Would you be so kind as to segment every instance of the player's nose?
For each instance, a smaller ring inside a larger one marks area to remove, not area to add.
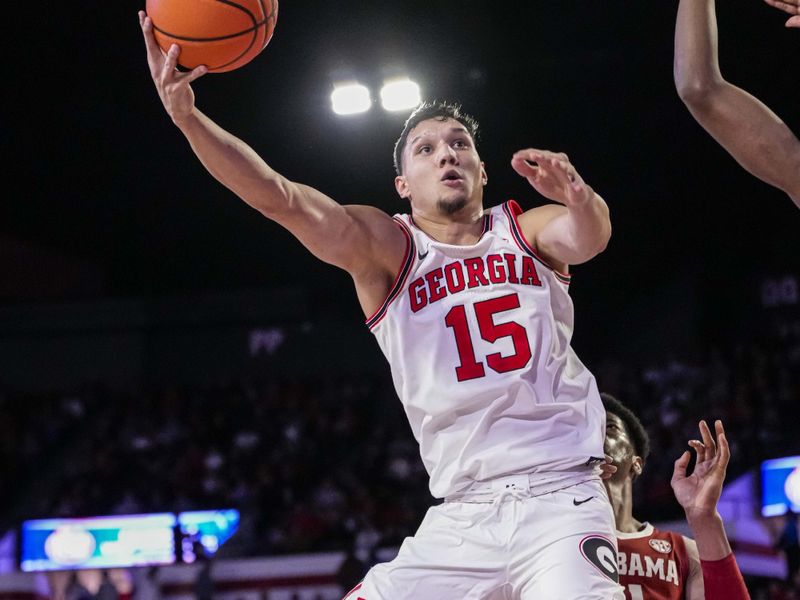
[[[448,164],[458,164],[458,156],[454,149],[448,144],[441,144],[438,150],[438,163],[440,167],[444,166]]]

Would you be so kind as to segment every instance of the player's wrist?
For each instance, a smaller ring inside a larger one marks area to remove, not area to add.
[[[722,524],[722,518],[716,508],[710,510],[706,509],[692,509],[686,508],[685,513],[687,522],[693,532],[719,528]]]
[[[602,198],[587,185],[585,188],[584,193],[579,196],[574,196],[564,202],[568,209],[575,211],[585,211],[589,212],[597,210],[604,202],[603,202]]]
[[[184,113],[171,115],[172,121],[181,131],[186,132],[191,126],[191,125],[197,121],[197,113],[195,107],[192,107],[192,109]]]

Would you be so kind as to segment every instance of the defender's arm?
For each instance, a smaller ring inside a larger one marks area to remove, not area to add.
[[[675,37],[674,80],[680,97],[701,126],[736,159],[739,164],[753,175],[782,190],[800,207],[800,141],[779,117],[755,97],[726,81],[721,74],[718,61],[717,29],[714,0],[681,0],[678,12]]]

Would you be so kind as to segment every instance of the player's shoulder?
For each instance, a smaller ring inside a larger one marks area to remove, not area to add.
[[[655,539],[660,539],[671,546],[670,552],[674,552],[681,555],[686,555],[690,557],[698,556],[697,546],[695,540],[677,531],[665,530],[660,530],[654,526],[652,536]]]
[[[368,231],[372,237],[382,244],[404,246],[406,237],[401,226],[401,220],[374,206],[364,205],[345,205],[344,208],[352,221],[358,228]]]
[[[374,206],[364,205],[345,205],[344,208],[351,220],[351,224],[358,231],[350,234],[365,240],[367,245],[349,270],[358,279],[372,279],[386,277],[393,278],[401,267],[413,246],[413,241],[407,228],[402,227],[400,220]]]
[[[375,206],[359,204],[344,205],[345,210],[353,219],[374,222],[382,224],[393,225],[393,219],[391,215]]]

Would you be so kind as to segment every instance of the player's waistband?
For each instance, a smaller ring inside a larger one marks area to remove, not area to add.
[[[481,482],[475,482],[464,490],[444,498],[444,502],[485,503],[494,503],[508,497],[520,499],[531,498],[548,494],[580,484],[587,481],[600,480],[599,469],[595,466],[585,466],[571,470],[544,472],[504,476]]]

